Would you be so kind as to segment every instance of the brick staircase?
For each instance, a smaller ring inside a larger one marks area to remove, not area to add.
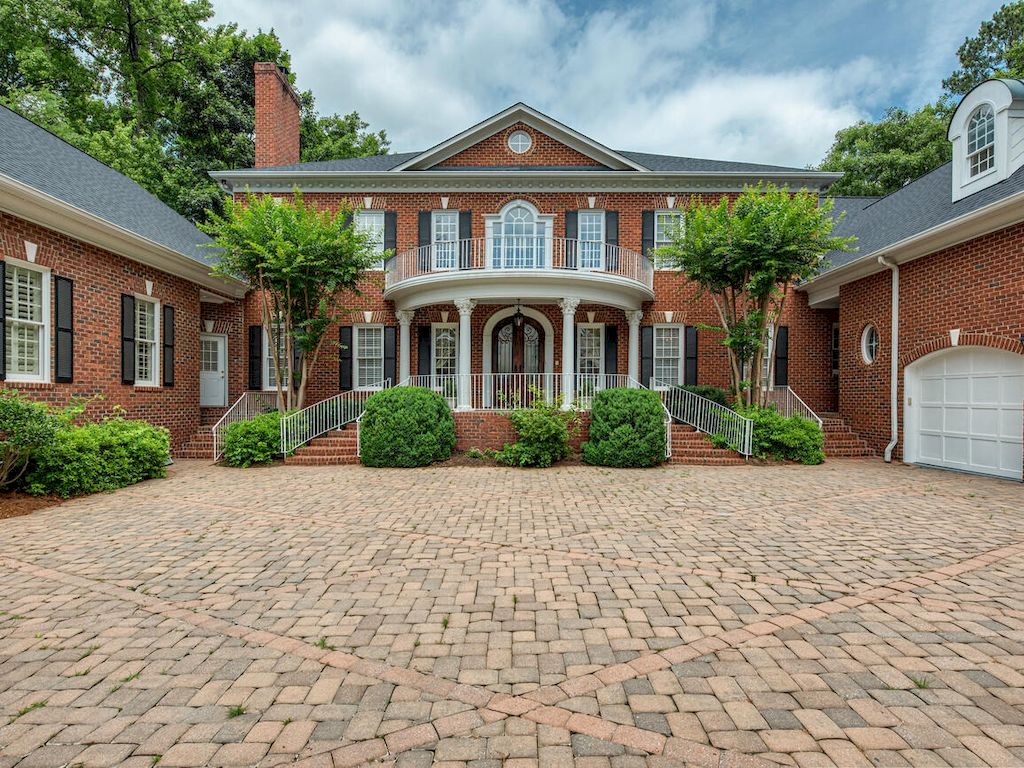
[[[823,423],[824,439],[824,450],[827,457],[836,458],[873,456],[874,452],[858,434],[854,432],[844,418],[837,413],[819,413]]]
[[[359,460],[357,453],[357,432],[354,424],[349,424],[341,429],[325,433],[297,449],[293,455],[285,458],[285,464],[294,465],[335,465],[358,464]]]
[[[203,425],[189,440],[182,448],[174,452],[174,458],[185,459],[202,459],[213,460],[213,436],[210,425]]]
[[[730,449],[715,448],[706,435],[697,431],[691,425],[677,423],[672,425],[671,437],[672,447],[672,455],[669,463],[680,464],[703,465],[740,465],[745,463],[744,457]]]

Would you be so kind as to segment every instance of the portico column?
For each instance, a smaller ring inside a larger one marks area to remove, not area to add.
[[[630,386],[637,386],[632,382],[639,382],[639,331],[643,313],[641,310],[630,310],[625,312],[626,317],[628,324],[628,375],[632,381]]]
[[[398,384],[406,383],[410,376],[410,362],[411,356],[410,327],[414,317],[414,311],[408,310],[397,310],[395,313],[400,325],[399,336],[399,380]],[[428,372],[419,371],[421,375]]]
[[[457,402],[459,410],[468,410],[472,408],[471,393],[471,318],[476,302],[471,299],[456,299],[454,303],[459,313],[460,318],[459,331],[458,394]]]
[[[559,302],[563,315],[562,344],[562,409],[569,409],[572,405],[574,394],[575,354],[575,312],[580,302],[579,298],[564,298]]]

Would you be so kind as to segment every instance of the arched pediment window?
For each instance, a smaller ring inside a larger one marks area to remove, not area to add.
[[[995,120],[992,108],[987,104],[979,107],[970,117],[967,128],[967,161],[969,177],[973,178],[993,168],[995,164]]]

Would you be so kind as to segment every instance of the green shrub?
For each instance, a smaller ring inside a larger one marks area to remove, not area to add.
[[[454,419],[446,400],[442,395],[427,388],[402,386],[380,391],[367,399],[360,426],[360,452],[362,461],[366,466],[381,467],[418,467],[449,458],[455,446],[455,434]]]
[[[170,457],[170,443],[168,430],[143,422],[114,417],[95,423],[89,423],[79,426],[65,426],[56,433],[51,441],[36,451],[28,478],[28,491],[37,494],[55,494],[64,497],[118,489],[144,480],[164,476]]]
[[[51,442],[57,433],[67,422],[65,413],[53,409],[45,404],[32,401],[15,391],[2,390],[0,394],[0,488],[12,486],[20,480],[38,448]]]
[[[494,455],[499,463],[509,466],[530,467],[548,467],[569,455],[569,440],[571,432],[578,423],[578,414],[574,411],[563,411],[556,403],[546,404],[543,391],[533,391],[531,405],[514,409],[508,416],[518,436],[516,443],[508,444]]]
[[[709,385],[686,385],[679,388],[713,401],[724,406],[729,406],[729,395],[727,391],[720,387]]]
[[[583,460],[589,464],[617,467],[648,467],[660,464],[665,458],[666,441],[665,417],[661,399],[656,392],[644,389],[612,388],[597,392],[592,401],[589,441],[582,445]]]
[[[257,416],[251,420],[235,422],[229,425],[224,436],[223,460],[228,466],[244,468],[257,464],[267,464],[281,455],[280,412],[274,411]]]
[[[772,458],[782,460],[790,460],[809,465],[818,464],[824,462],[824,435],[817,423],[799,416],[784,417],[773,407],[750,407],[739,412],[744,416],[754,420],[752,442],[752,454],[760,458]]]

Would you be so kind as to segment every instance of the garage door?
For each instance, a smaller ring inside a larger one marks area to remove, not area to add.
[[[1022,438],[1024,412],[1024,356],[990,348],[967,347],[948,350],[926,357],[906,369],[907,396],[906,455],[907,461],[1018,479],[1022,476]]]

